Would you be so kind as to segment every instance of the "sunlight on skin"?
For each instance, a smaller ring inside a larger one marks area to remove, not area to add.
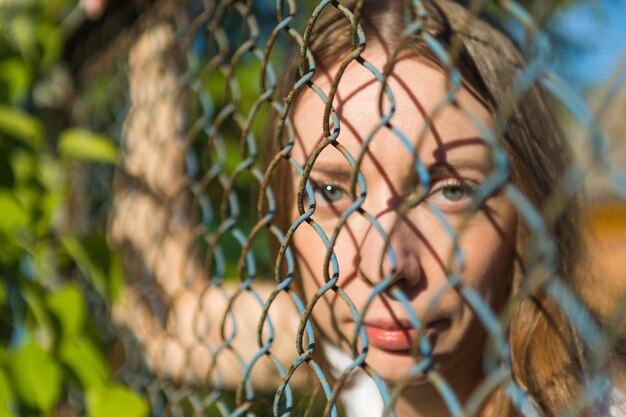
[[[482,209],[474,213],[467,212],[473,189],[491,174],[491,153],[477,130],[460,109],[448,105],[434,120],[434,126],[419,144],[418,140],[426,119],[446,95],[446,73],[417,56],[405,56],[397,62],[389,84],[395,96],[397,108],[391,123],[410,139],[431,176],[431,188],[425,201],[408,212],[391,238],[391,245],[396,257],[395,285],[403,290],[416,314],[425,323],[425,332],[434,344],[433,359],[461,399],[465,399],[482,378],[482,357],[485,335],[477,316],[455,291],[448,291],[430,315],[425,312],[434,295],[446,284],[452,258],[453,242],[429,205],[437,207],[460,234],[458,241],[466,262],[462,275],[463,283],[476,291],[497,311],[507,298],[512,270],[517,219],[514,206],[502,196],[491,197]],[[396,220],[401,202],[417,185],[411,174],[412,155],[389,129],[380,129],[371,143],[361,166],[368,192],[363,206],[388,232]],[[370,345],[367,362],[389,384],[399,380],[420,360],[410,353],[411,340],[417,337],[400,302],[388,295],[377,298],[365,313],[364,322]],[[355,212],[339,234],[335,248],[340,274],[338,285],[347,293],[360,313],[376,282],[380,282],[379,263],[384,250],[384,240],[364,217]],[[352,62],[344,74],[334,101],[340,120],[339,141],[356,159],[363,141],[379,122],[378,101],[380,86],[372,74],[356,62]],[[328,145],[317,159],[310,177],[316,190],[316,208],[313,218],[330,238],[342,212],[352,203],[349,191],[350,165],[337,149]],[[299,100],[293,117],[297,144],[292,155],[302,165],[322,139],[323,103],[313,91],[307,89]],[[307,299],[323,285],[325,247],[313,228],[304,223],[293,236]],[[313,314],[325,337],[348,352],[355,324],[348,306],[331,290],[317,305]],[[424,380],[419,379],[403,392],[396,410],[403,415],[446,415],[445,406]],[[467,90],[462,89],[457,98],[459,105],[476,115],[486,124],[490,125],[490,114]],[[382,71],[386,58],[383,48],[371,45],[362,56]],[[336,66],[314,80],[326,93],[336,72]],[[385,275],[392,271],[386,258],[383,265]],[[301,179],[294,174],[294,188]],[[299,216],[294,206],[293,219]]]

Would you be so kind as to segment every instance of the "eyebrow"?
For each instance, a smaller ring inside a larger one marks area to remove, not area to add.
[[[318,162],[313,165],[312,172],[322,174],[327,177],[335,179],[341,182],[345,182],[349,181],[352,175],[353,171],[353,167],[349,165],[343,164],[333,164]]]
[[[491,171],[492,163],[486,164],[473,159],[456,159],[448,161],[437,161],[428,167],[429,173],[434,176],[444,174],[455,173],[460,171],[473,170],[487,175]]]
[[[491,172],[492,163],[486,164],[473,159],[462,158],[455,158],[455,159],[443,161],[437,161],[429,165],[425,164],[431,176],[435,177],[444,175],[453,174],[463,171],[472,170],[487,175]],[[343,183],[350,181],[353,171],[353,167],[345,163],[338,163],[316,162],[313,166],[312,173],[319,174],[337,181]]]

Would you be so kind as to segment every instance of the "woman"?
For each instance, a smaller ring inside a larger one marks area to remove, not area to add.
[[[292,343],[296,331],[297,356],[303,363],[322,364],[323,376],[335,389],[326,396],[343,395],[349,407],[356,384],[349,379],[365,369],[382,393],[395,398],[386,405],[398,416],[457,414],[460,408],[485,416],[512,416],[521,413],[553,416],[570,409],[588,416],[606,414],[610,387],[605,384],[595,390],[595,377],[607,369],[606,352],[599,352],[582,337],[582,330],[594,329],[591,316],[573,321],[562,299],[586,297],[577,199],[559,183],[571,165],[568,147],[555,122],[550,105],[537,83],[527,88],[515,84],[525,65],[511,42],[490,25],[471,17],[466,9],[450,1],[424,2],[409,19],[422,25],[406,25],[404,3],[369,1],[328,10],[305,36],[306,49],[287,66],[278,97],[288,97],[277,117],[267,174],[279,204],[269,206],[270,220],[263,224],[273,229],[282,248],[276,250],[277,278],[283,280],[280,291],[270,286],[256,290],[270,310],[276,330],[275,343],[262,336],[254,343],[255,330],[236,340],[228,340],[229,331],[197,338],[208,345],[226,345],[237,353],[269,346],[266,356],[288,364],[295,358],[282,352],[281,343]],[[175,325],[167,333],[175,338],[198,329],[198,319],[213,321],[228,315],[235,322],[268,325],[261,313],[231,307],[207,290],[198,301],[180,289],[169,289],[179,294],[172,306]],[[212,360],[201,351],[172,366],[171,355],[161,363],[173,373],[190,366],[206,379],[208,360],[230,378],[219,349],[210,349]],[[307,308],[294,313],[288,301],[266,301],[288,291]],[[348,369],[331,369],[346,354]],[[361,29],[354,31],[348,18],[357,14]],[[255,359],[249,357],[242,361],[257,369]],[[276,390],[279,383],[266,381],[267,389]],[[192,350],[193,335],[184,345]],[[286,372],[288,378],[301,364]],[[310,316],[315,329],[306,326]]]

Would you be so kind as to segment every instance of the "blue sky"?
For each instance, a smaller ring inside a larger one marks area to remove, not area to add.
[[[580,87],[587,87],[593,85],[595,81],[603,81],[608,77],[626,55],[626,0],[599,0],[591,1],[586,5],[580,5],[569,9],[555,20],[561,32],[582,43],[585,47],[581,54],[569,57],[565,64],[571,80],[580,83]]]

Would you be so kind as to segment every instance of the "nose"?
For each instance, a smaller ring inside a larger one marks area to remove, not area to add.
[[[394,287],[400,289],[410,299],[416,296],[425,286],[425,279],[420,258],[420,249],[422,237],[415,223],[406,215],[400,215],[397,211],[389,209],[373,217],[362,240],[360,252],[359,276],[372,285],[376,285],[383,279],[391,277],[393,284],[390,289]]]

